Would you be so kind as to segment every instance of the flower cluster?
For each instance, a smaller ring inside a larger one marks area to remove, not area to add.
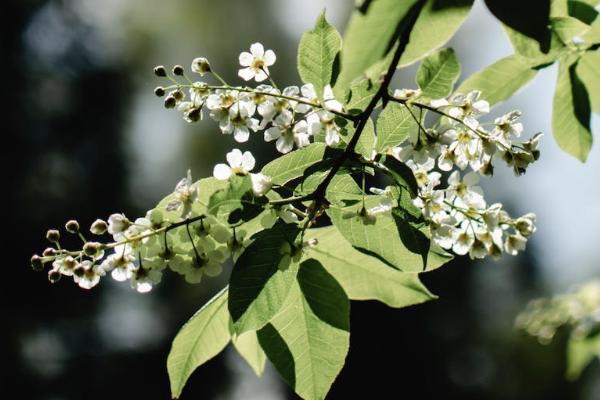
[[[79,235],[85,243],[80,251],[69,251],[61,248],[59,230],[48,230],[47,238],[54,246],[46,249],[41,256],[35,255],[31,258],[32,267],[42,270],[45,264],[51,264],[48,274],[50,282],[56,282],[63,276],[70,276],[82,288],[89,289],[97,285],[102,277],[108,274],[116,281],[129,281],[132,288],[140,292],[149,292],[161,279],[166,267],[184,276],[189,283],[199,283],[203,276],[215,277],[221,273],[223,263],[231,257],[235,260],[250,243],[244,230],[230,227],[211,216],[190,217],[190,211],[199,198],[198,188],[189,174],[177,184],[170,201],[166,206],[149,211],[144,218],[138,218],[132,221],[123,214],[113,214],[106,220],[97,220],[90,226],[90,233],[96,236],[110,235],[113,240],[107,243],[86,240],[76,221],[68,221],[66,231]],[[259,178],[253,180],[253,190],[264,194],[270,187],[270,182],[261,174],[253,174]],[[227,156],[235,165],[237,151]],[[171,220],[164,216],[175,213],[181,216]],[[252,155],[246,152],[246,161],[253,160]]]
[[[425,218],[430,221],[432,237],[441,247],[452,250],[455,254],[464,255],[468,253],[471,258],[483,258],[488,255],[499,257],[503,251],[512,255],[524,250],[528,237],[535,232],[535,215],[530,213],[518,218],[511,218],[499,203],[488,205],[481,187],[477,186],[480,175],[491,175],[493,171],[493,160],[499,157],[512,167],[517,174],[524,173],[527,166],[539,157],[538,144],[542,135],[538,134],[524,143],[514,144],[513,140],[521,135],[524,126],[518,121],[521,112],[513,111],[494,120],[492,131],[486,130],[478,118],[489,112],[489,104],[480,98],[480,92],[472,91],[466,95],[456,94],[447,99],[440,99],[418,104],[419,91],[403,89],[394,92],[393,99],[397,100],[408,109],[413,106],[424,106],[444,116],[434,129],[425,129],[417,119],[417,141],[411,142],[409,138],[399,146],[392,149],[391,154],[412,169],[420,191],[413,203],[421,209]],[[446,183],[442,183],[442,173],[448,173]]]
[[[549,298],[542,298],[531,301],[524,311],[520,313],[515,322],[516,327],[537,338],[541,343],[546,344],[550,342],[560,327],[567,325],[572,328],[571,333],[575,338],[584,338],[597,331],[600,326],[600,281],[589,282],[566,293]]]
[[[189,122],[194,122],[203,118],[203,111],[208,110],[209,117],[217,122],[222,133],[233,136],[234,140],[240,143],[248,141],[252,132],[263,131],[264,140],[268,142],[274,141],[278,152],[289,153],[294,147],[301,148],[307,146],[315,136],[322,133],[328,146],[336,146],[340,141],[340,127],[336,122],[336,113],[343,113],[343,105],[335,99],[330,85],[325,87],[320,97],[311,83],[300,86],[290,86],[281,90],[277,88],[270,77],[268,68],[275,63],[276,57],[272,50],[265,50],[261,43],[253,43],[249,52],[242,52],[239,57],[239,62],[242,67],[238,74],[243,80],[261,82],[269,79],[271,84],[261,84],[254,88],[229,86],[219,75],[214,72],[205,58],[197,58],[193,60],[191,70],[201,75],[211,72],[222,85],[213,85],[200,81],[192,82],[184,73],[182,68],[173,69],[173,76],[169,76],[163,66],[156,67],[155,72],[158,76],[168,77],[175,83],[167,88],[159,87],[154,90],[158,96],[165,96],[165,106],[182,111],[184,119]],[[181,83],[176,80],[177,75],[183,76],[190,83]],[[185,95],[184,88],[188,88],[189,97]],[[166,90],[171,90],[167,95]]]

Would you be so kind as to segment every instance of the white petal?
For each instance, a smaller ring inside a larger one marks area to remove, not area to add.
[[[239,56],[239,62],[241,66],[247,67],[251,65],[253,60],[253,55],[248,52],[242,52]]]
[[[288,153],[293,149],[293,145],[294,143],[293,139],[288,136],[282,136],[277,140],[276,145],[276,147],[279,152],[284,154]]]
[[[253,43],[250,47],[250,51],[255,58],[263,57],[265,53],[264,50],[264,48],[262,44],[257,42],[258,43]]]
[[[247,127],[243,126],[241,127],[236,127],[233,134],[234,134],[234,140],[241,143],[244,142],[248,141],[249,137],[249,131]]]
[[[338,144],[340,140],[339,135],[333,130],[327,130],[326,136],[325,139],[326,143],[328,146],[332,146]]]
[[[228,152],[226,156],[229,165],[233,168],[240,167],[242,164],[243,156],[242,152],[238,149],[232,149],[232,151]]]
[[[264,140],[268,142],[278,139],[281,135],[281,132],[279,128],[275,127],[271,127],[264,132]]]
[[[478,174],[474,172],[469,172],[463,177],[463,181],[467,186],[471,186],[476,185],[479,181],[479,174]]]
[[[255,164],[255,159],[251,153],[252,152],[246,151],[245,151],[243,155],[242,161],[241,164],[242,168],[246,171],[250,171],[254,168]]]
[[[238,76],[245,80],[246,81],[248,81],[254,78],[255,76],[255,70],[249,67],[241,69],[238,72]]]
[[[227,179],[231,176],[232,172],[231,168],[227,165],[222,163],[216,165],[213,170],[213,176],[217,179],[221,180],[225,180]]]
[[[255,72],[255,74],[254,78],[256,82],[261,82],[267,79],[268,77],[268,69],[267,67],[263,67],[262,69]]]
[[[272,50],[268,50],[264,53],[264,57],[263,58],[265,62],[265,65],[270,66],[274,64],[276,60],[276,56],[274,52]]]

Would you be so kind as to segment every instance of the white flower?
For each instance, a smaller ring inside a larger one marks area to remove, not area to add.
[[[313,84],[309,83],[304,85],[300,88],[301,96],[302,94],[302,99],[308,102],[315,104],[319,104],[319,99]],[[294,110],[300,113],[307,113],[312,110],[311,106],[307,104],[298,103]]]
[[[75,267],[78,265],[74,258],[70,256],[65,257],[57,258],[53,261],[52,265],[54,270],[59,272],[61,274],[67,276],[73,276]]]
[[[419,187],[423,188],[426,187],[432,189],[440,184],[441,173],[434,171],[430,172],[436,164],[433,158],[429,158],[425,163],[419,164],[412,160],[408,160],[406,164],[413,172],[416,181]]]
[[[421,94],[421,90],[419,89],[409,89],[405,88],[403,89],[395,89],[392,96],[396,99],[402,100],[406,100],[412,98],[416,98],[420,96]]]
[[[191,206],[198,196],[198,188],[194,185],[191,172],[188,168],[187,176],[179,181],[176,186],[174,192],[175,199],[168,204],[166,208],[167,211],[175,211],[183,207],[183,217],[187,217],[187,216],[191,210]]]
[[[495,126],[492,132],[492,138],[499,141],[508,147],[510,146],[509,140],[511,136],[518,137],[520,136],[523,130],[523,126],[521,122],[516,122],[521,115],[521,111],[516,110],[497,118],[494,122]]]
[[[124,281],[131,278],[133,271],[137,268],[134,264],[135,258],[132,254],[132,250],[130,246],[126,245],[120,245],[115,247],[114,252],[105,259],[101,265],[102,269],[107,272],[111,272],[111,276],[118,281]]]
[[[507,254],[513,255],[517,255],[519,251],[525,250],[527,239],[520,234],[516,233],[508,236],[505,242],[505,250]]]
[[[140,265],[137,270],[133,271],[130,283],[131,287],[135,290],[140,293],[145,293],[150,292],[154,285],[159,283],[162,278],[162,273],[158,270],[150,268],[146,269],[144,265]]]
[[[198,58],[193,59],[191,66],[191,70],[196,73],[200,74],[202,76],[206,73],[210,72],[211,70],[210,65],[207,59],[203,57],[196,57]]]
[[[340,102],[335,99],[331,86],[328,83],[323,90],[323,101],[325,109],[338,112],[343,112],[343,106]]]
[[[131,221],[123,214],[113,214],[109,216],[108,223],[108,230],[109,234],[113,235],[115,240],[120,240],[123,238],[121,234],[131,226]]]
[[[536,228],[534,224],[537,216],[533,213],[529,213],[519,218],[515,222],[515,227],[522,236],[527,237],[531,236],[536,230]]]
[[[464,255],[468,253],[471,247],[475,240],[471,227],[468,220],[464,220],[457,232],[456,231],[455,242],[452,247],[452,251],[458,255]]]
[[[253,174],[251,172],[250,176],[252,184],[252,188],[253,192],[256,196],[262,196],[266,194],[270,190],[272,186],[271,177],[265,175],[261,173],[257,173]]]
[[[247,81],[253,79],[257,82],[261,82],[265,80],[269,77],[268,67],[273,65],[275,63],[276,59],[275,53],[271,50],[265,51],[263,45],[260,43],[255,43],[250,46],[250,52],[242,52],[239,57],[239,63],[243,68],[238,71],[238,75],[243,79]]]
[[[310,114],[306,117],[307,125],[307,130],[310,135],[317,135],[321,130],[325,129],[325,141],[328,146],[334,146],[340,142],[339,131],[341,130],[335,121],[335,114],[325,110],[320,110],[319,112]]]
[[[268,142],[276,140],[276,147],[278,151],[285,154],[290,152],[293,148],[295,143],[299,148],[307,146],[309,143],[308,125],[306,121],[302,120],[292,127],[293,120],[292,114],[288,112],[285,113],[281,113],[275,120],[273,126],[264,132],[264,140]]]
[[[466,125],[474,129],[478,128],[479,122],[475,119],[482,115],[489,113],[490,107],[488,102],[484,100],[479,100],[481,93],[480,91],[474,90],[465,95],[458,93],[452,96],[449,102],[451,106],[448,110],[448,114],[455,118],[461,119]]]
[[[95,286],[99,283],[101,277],[105,275],[105,271],[99,265],[95,264],[88,260],[85,260],[80,264],[83,269],[83,274],[80,276],[74,276],[74,281],[82,288],[86,289],[90,289]]]
[[[232,174],[241,175],[246,175],[255,167],[255,160],[253,156],[248,150],[243,153],[238,149],[233,149],[231,152],[227,153],[226,158],[229,165],[222,163],[218,164],[214,167],[213,174],[214,177],[220,180],[227,180]]]
[[[480,186],[476,186],[479,181],[479,175],[474,172],[470,172],[465,175],[461,182],[461,179],[459,171],[455,171],[448,177],[448,189],[447,187],[448,199],[451,201],[457,197],[464,199],[472,198],[474,196],[483,196],[483,192]]]

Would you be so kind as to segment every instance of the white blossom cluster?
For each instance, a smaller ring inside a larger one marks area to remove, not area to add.
[[[524,126],[518,121],[521,112],[513,111],[495,120],[491,132],[484,128],[477,118],[489,112],[489,104],[480,98],[480,92],[474,91],[466,95],[456,94],[449,98],[431,101],[429,105],[445,115],[441,124],[434,129],[418,128],[418,139],[413,143],[409,139],[391,151],[392,155],[412,169],[420,191],[413,203],[421,209],[425,218],[429,220],[433,240],[445,249],[451,249],[455,254],[462,255],[468,254],[472,258],[483,258],[488,255],[499,257],[503,251],[514,256],[525,248],[528,237],[535,232],[535,215],[531,213],[515,219],[509,216],[500,203],[488,204],[481,187],[477,186],[480,175],[491,175],[493,170],[492,161],[498,155],[519,174],[524,173],[527,166],[538,158],[539,153],[537,149],[541,133],[526,142],[514,145],[513,140],[521,135]],[[394,98],[401,100],[418,98],[418,91],[405,90],[394,92]],[[409,108],[412,101],[408,100],[404,104]],[[447,177],[442,185],[443,172]]]
[[[113,241],[109,244],[86,241],[81,251],[73,252],[61,249],[58,243],[60,236],[57,230],[49,231],[48,237],[57,248],[47,248],[42,257],[33,255],[32,265],[41,267],[48,262],[52,265],[48,273],[51,282],[56,282],[63,276],[70,276],[82,288],[89,289],[97,285],[102,277],[109,274],[116,282],[129,281],[132,288],[142,293],[149,291],[159,282],[166,267],[183,276],[188,283],[199,283],[203,276],[216,277],[222,272],[222,264],[231,257],[235,261],[251,241],[243,229],[230,228],[211,216],[189,218],[192,205],[198,200],[198,188],[189,174],[178,183],[173,194],[173,200],[166,205],[164,210],[156,209],[149,211],[144,218],[138,218],[132,221],[123,214],[112,214],[107,221],[98,220],[89,228],[93,235],[111,234]],[[290,212],[291,205],[274,211],[273,219],[268,215],[260,222],[271,227],[278,217],[288,221],[297,221],[296,215]],[[262,174],[253,174],[260,179],[253,179],[253,187],[264,192],[271,183],[262,181]],[[164,220],[164,212],[180,211],[182,216],[175,221]],[[235,160],[238,150],[229,154],[227,158]],[[251,169],[248,165],[251,154],[247,152],[245,167]]]
[[[595,280],[573,289],[566,293],[557,295],[551,298],[542,298],[531,301],[524,311],[520,313],[515,322],[516,327],[537,338],[541,343],[546,344],[550,342],[558,329],[566,324],[572,328],[571,333],[575,338],[584,338],[600,329],[600,281]]]
[[[263,44],[255,43],[250,46],[250,52],[242,52],[239,57],[240,69],[237,75],[246,81],[262,82],[269,79],[272,84],[260,84],[254,88],[247,87],[213,86],[201,81],[192,82],[188,85],[176,83],[165,99],[165,107],[176,108],[183,112],[184,119],[190,123],[202,119],[204,110],[208,110],[209,117],[218,123],[222,134],[233,135],[234,140],[240,143],[248,141],[252,132],[263,131],[264,140],[268,142],[274,141],[278,152],[285,153],[292,151],[294,147],[301,148],[310,144],[311,138],[320,133],[324,133],[326,145],[335,146],[340,142],[340,126],[335,122],[336,113],[344,112],[342,104],[334,98],[332,89],[328,84],[324,89],[321,100],[312,84],[285,87],[281,90],[275,87],[267,69],[275,63],[276,57],[272,50],[264,50]],[[205,58],[195,58],[192,63],[192,71],[202,75],[213,71]],[[154,92],[161,96],[165,94],[165,88],[159,87]],[[167,76],[164,67],[160,67],[160,76]],[[188,98],[182,89],[189,86],[189,94]]]

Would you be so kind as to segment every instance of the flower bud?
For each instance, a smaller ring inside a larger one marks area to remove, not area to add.
[[[90,228],[90,232],[95,235],[102,235],[107,232],[108,226],[108,225],[104,220],[98,219],[94,221]]]
[[[192,61],[191,70],[196,73],[200,74],[201,76],[211,71],[211,68],[209,63],[207,59],[203,57],[200,57],[196,58]]]
[[[158,97],[163,97],[165,94],[165,89],[163,87],[159,86],[154,89],[154,94]]]
[[[184,70],[182,66],[180,65],[175,65],[172,70],[172,73],[177,76],[183,76]]]
[[[80,278],[84,276],[85,272],[85,268],[82,263],[78,263],[75,267],[73,271],[73,274],[78,277]]]
[[[66,228],[67,232],[72,233],[74,234],[79,232],[79,223],[75,220],[69,220],[65,225],[65,230]]]
[[[178,89],[173,91],[169,94],[172,95],[177,101],[181,101],[184,100],[185,96],[185,95],[182,90]]]
[[[47,231],[46,235],[46,239],[51,242],[53,243],[57,243],[60,239],[60,235],[59,231],[54,229],[51,229]]]
[[[45,257],[52,257],[56,255],[56,250],[54,249],[55,248],[49,247],[44,250],[43,255]]]
[[[37,255],[33,255],[31,258],[31,265],[32,269],[36,271],[40,271],[43,270],[44,266],[44,265],[43,261],[41,257]]]
[[[171,109],[175,107],[177,102],[177,101],[174,96],[170,95],[166,97],[164,101],[164,107],[168,109]]]
[[[201,117],[201,108],[192,108],[190,111],[185,113],[185,117],[188,122],[197,122]]]
[[[101,247],[100,243],[94,242],[88,242],[84,244],[83,249],[84,252],[87,256],[92,257],[96,256]]]
[[[165,77],[167,76],[165,67],[161,65],[154,67],[154,74],[159,77]]]
[[[51,283],[55,283],[59,281],[61,277],[61,276],[60,272],[54,269],[52,270],[50,270],[48,274],[48,278]]]

